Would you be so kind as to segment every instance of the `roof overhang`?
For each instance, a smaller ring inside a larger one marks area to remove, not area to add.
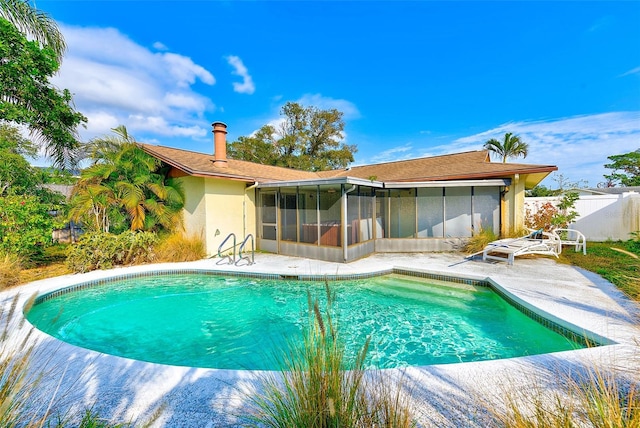
[[[529,173],[525,175],[525,189],[531,189],[537,185],[549,175],[553,171],[545,171],[543,172],[539,172]],[[557,168],[553,169],[557,171]]]
[[[259,188],[274,188],[321,185],[338,185],[342,184],[357,185],[388,189],[397,188],[415,188],[468,187],[509,186],[512,180],[508,178],[501,179],[467,180],[434,181],[414,182],[385,182],[375,181],[351,177],[336,177],[338,178],[318,179],[289,181],[260,183],[256,186]]]
[[[507,186],[511,185],[511,179],[507,178],[502,179],[472,180],[461,180],[439,181],[411,182],[384,182],[384,188],[428,188],[439,187],[437,188],[446,187],[472,187]]]
[[[365,179],[350,177],[335,177],[337,178],[316,179],[272,182],[259,183],[257,187],[260,188],[269,188],[290,187],[303,186],[326,185],[335,185],[346,184],[367,186],[379,188],[383,188],[385,183]]]

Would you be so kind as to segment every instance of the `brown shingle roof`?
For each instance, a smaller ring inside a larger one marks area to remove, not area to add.
[[[353,167],[348,169],[317,172],[310,172],[237,160],[229,159],[227,168],[214,167],[214,156],[185,150],[146,144],[140,144],[146,152],[189,175],[197,176],[226,178],[252,182],[268,182],[309,180],[327,178],[348,177],[387,182],[417,182],[426,181],[504,178],[517,174],[547,174],[558,169],[556,166],[490,162],[488,151],[474,151],[438,156]]]
[[[548,173],[557,170],[556,166],[509,163],[494,163],[489,160],[488,151],[472,151],[460,153],[377,164],[353,167],[348,170],[326,172],[332,176],[346,176],[367,179],[374,177],[376,181],[391,182],[412,182],[446,180],[456,180],[490,178],[501,178],[515,174]]]
[[[145,152],[190,175],[197,176],[227,178],[245,181],[256,181],[261,182],[318,179],[317,173],[259,164],[251,162],[229,159],[227,168],[214,167],[214,156],[175,148],[145,144],[139,144]]]

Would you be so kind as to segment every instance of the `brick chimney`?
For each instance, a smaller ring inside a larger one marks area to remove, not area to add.
[[[214,137],[214,166],[222,168],[226,168],[228,165],[227,161],[226,148],[226,143],[227,125],[222,122],[214,122],[212,125]]]

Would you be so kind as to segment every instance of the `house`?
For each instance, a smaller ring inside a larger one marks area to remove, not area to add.
[[[558,167],[548,165],[536,165],[490,162],[488,151],[477,151],[354,167],[341,170],[309,172],[231,159],[226,156],[226,140],[227,126],[221,122],[214,122],[214,154],[210,155],[161,146],[141,144],[144,151],[171,166],[170,176],[181,178],[185,191],[184,221],[186,233],[203,235],[209,255],[216,254],[221,243],[233,232],[240,242],[249,235],[255,237],[257,249],[274,253],[347,263],[375,252],[416,252],[453,250],[463,240],[482,228],[488,228],[497,233],[523,228],[524,222],[524,190],[532,188]]]
[[[632,186],[630,187],[615,187],[593,188],[579,188],[571,189],[569,190],[577,192],[580,196],[587,195],[620,195],[626,193],[640,193],[640,186]]]

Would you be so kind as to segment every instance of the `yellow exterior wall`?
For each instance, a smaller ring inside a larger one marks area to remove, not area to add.
[[[210,256],[216,255],[219,246],[228,235],[232,233],[236,234],[236,242],[238,246],[248,234],[256,235],[255,206],[255,189],[247,189],[246,182],[218,179],[204,179],[202,199],[206,214],[204,219],[197,219],[202,222],[207,253]],[[233,246],[233,241],[229,240],[225,245],[225,249]]]
[[[204,202],[204,178],[187,176],[179,178],[185,194],[185,205],[183,209],[183,217],[185,234],[189,236],[205,236],[205,230],[206,208]]]
[[[203,237],[208,257],[217,255],[218,247],[230,233],[235,233],[238,246],[248,234],[256,235],[256,226],[255,189],[247,189],[247,183],[238,181],[187,176],[180,178],[185,192],[185,206],[183,210],[184,226],[186,235],[197,235]],[[232,246],[232,240],[229,240],[225,248]]]
[[[511,176],[511,184],[508,186],[508,190],[503,197],[502,226],[501,234],[507,236],[522,231],[525,226],[525,208],[524,204],[525,192],[525,177],[519,175]]]
[[[247,235],[252,234],[255,242],[256,236],[256,211],[255,188],[247,188],[250,184],[240,181],[186,176],[179,178],[184,186],[185,196],[185,206],[183,210],[185,233],[189,235],[200,235],[204,239],[208,256],[217,255],[218,247],[230,233],[235,233],[238,246]],[[526,177],[516,175],[511,177],[512,181],[503,197],[501,219],[503,235],[509,235],[521,231],[524,227],[525,208],[524,203]],[[225,250],[233,246],[230,239],[225,246]]]

